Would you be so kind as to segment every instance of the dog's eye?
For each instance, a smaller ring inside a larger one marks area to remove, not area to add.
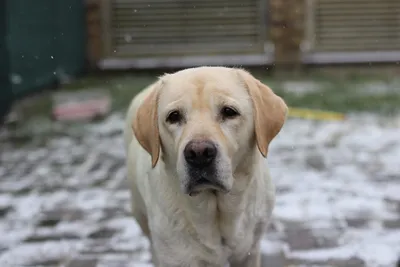
[[[167,122],[171,124],[175,124],[181,122],[183,118],[181,112],[177,110],[170,112],[167,117],[166,120]]]
[[[237,117],[238,115],[239,117],[239,112],[234,109],[235,108],[227,107],[223,107],[221,110],[221,114],[224,119],[228,119]]]

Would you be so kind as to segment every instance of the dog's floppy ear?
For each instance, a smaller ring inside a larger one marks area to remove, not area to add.
[[[152,167],[154,168],[158,161],[160,154],[160,140],[158,124],[158,99],[160,88],[162,85],[162,81],[160,80],[153,85],[154,87],[149,95],[147,95],[141,104],[138,108],[136,115],[133,120],[132,127],[137,140],[144,149],[151,155],[152,163]]]
[[[252,100],[253,106],[254,119],[256,140],[258,148],[262,155],[266,158],[269,145],[272,140],[280,131],[286,119],[288,108],[282,98],[278,96],[267,86],[255,78],[245,70],[237,69],[238,74],[244,83]]]

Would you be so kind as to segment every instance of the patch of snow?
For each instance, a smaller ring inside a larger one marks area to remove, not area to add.
[[[345,260],[350,258],[354,256],[355,254],[355,248],[352,244],[348,246],[343,246],[332,248],[314,250],[300,251],[295,251],[290,253],[289,256],[291,258],[303,260],[322,261],[327,261],[333,259],[341,259]]]
[[[356,91],[363,94],[374,95],[385,95],[389,93],[397,93],[398,91],[395,85],[387,82],[381,81],[367,81],[369,82],[362,83],[355,85],[355,86],[354,90],[358,90]]]
[[[125,217],[121,218],[111,218],[111,219],[106,225],[111,228],[118,229],[122,229],[121,233],[117,235],[118,238],[125,239],[133,239],[139,237],[142,233],[142,232],[138,224],[133,218],[128,217]]]
[[[14,211],[11,213],[10,218],[13,219],[27,221],[31,220],[36,217],[37,219],[38,214],[40,214],[42,206],[42,198],[38,194],[32,193],[34,194],[29,194],[24,196],[24,197],[17,198],[13,201],[15,201],[14,206]]]
[[[326,88],[326,84],[324,84],[312,81],[286,81],[288,82],[283,82],[282,86],[284,91],[297,94],[299,95],[303,95],[308,93],[320,91],[325,88]]]
[[[123,120],[123,114],[118,113],[108,116],[106,119],[100,123],[94,124],[89,127],[89,132],[94,135],[106,136],[109,135],[118,134],[122,133],[123,125],[124,127]]]
[[[27,238],[30,234],[32,234],[34,230],[33,227],[29,227],[23,226],[24,227],[19,227],[15,225],[7,223],[1,223],[0,226],[0,231],[1,235],[0,240],[0,248],[3,248],[12,247],[20,243],[23,239]],[[2,266],[1,263],[0,266]]]
[[[8,207],[12,205],[13,201],[13,199],[11,195],[9,194],[1,194],[0,197],[0,210],[3,207]]]
[[[45,243],[33,244],[23,244],[9,250],[0,255],[0,266],[23,266],[30,265],[35,262],[37,266],[42,262],[53,261],[59,260],[66,259],[80,247],[80,243],[75,241],[50,241]]]
[[[275,254],[280,253],[284,251],[286,245],[282,242],[278,241],[272,241],[265,239],[263,239],[261,240],[260,249],[263,254]]]

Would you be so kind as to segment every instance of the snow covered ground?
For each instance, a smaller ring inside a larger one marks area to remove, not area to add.
[[[322,122],[290,119],[271,147],[268,163],[277,186],[277,201],[274,213],[274,219],[262,245],[264,266],[274,267],[293,266],[393,267],[400,256],[400,118],[384,118],[366,114],[350,116],[346,121]],[[23,134],[5,130],[0,131],[0,267],[45,266],[86,267],[149,266],[148,242],[141,234],[136,222],[129,216],[129,198],[125,178],[124,155],[121,132],[123,121],[123,114],[114,114],[104,121],[81,127],[54,124],[50,129],[39,122],[32,123]],[[33,139],[26,142],[26,137]]]

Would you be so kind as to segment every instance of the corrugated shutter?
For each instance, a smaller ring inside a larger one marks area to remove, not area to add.
[[[110,58],[133,58],[212,55],[231,54],[246,54],[263,53],[266,39],[266,4],[265,0],[160,0],[103,0],[102,7],[102,15],[104,31],[104,56]]]
[[[309,3],[308,9],[309,21],[309,40],[312,50],[317,51],[355,51],[400,50],[400,0],[314,0]]]

